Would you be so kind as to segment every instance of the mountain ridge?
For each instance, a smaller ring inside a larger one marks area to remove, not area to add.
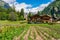
[[[9,4],[1,0],[0,1],[0,7],[6,8],[10,8]]]
[[[57,0],[53,2],[46,7],[42,12],[42,14],[46,14],[51,15],[51,11],[53,8],[54,6],[56,10],[59,11],[60,11],[60,4],[60,0]],[[58,14],[58,12],[54,14],[59,15],[60,18],[60,12]]]

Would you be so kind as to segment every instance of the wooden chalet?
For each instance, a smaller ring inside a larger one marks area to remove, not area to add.
[[[47,23],[52,22],[52,18],[48,15],[44,15],[40,16],[38,14],[34,14],[36,15],[31,16],[29,21],[32,22],[36,22]]]
[[[42,15],[41,17],[41,21],[45,23],[49,23],[52,22],[52,17],[48,15]]]

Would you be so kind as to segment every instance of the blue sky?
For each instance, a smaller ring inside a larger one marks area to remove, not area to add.
[[[25,2],[24,3],[33,5],[33,7],[36,7],[40,5],[41,4],[45,4],[49,2],[53,2],[50,0],[16,0],[17,2],[21,3]]]
[[[16,11],[21,11],[22,7],[24,10],[24,12],[35,12],[36,14],[37,11],[41,11],[46,7],[52,2],[55,0],[2,0],[8,3],[12,8],[14,3]]]

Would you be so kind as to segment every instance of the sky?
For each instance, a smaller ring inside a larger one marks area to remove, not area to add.
[[[27,12],[25,13],[30,12],[34,12],[41,11],[46,7],[52,2],[55,0],[2,0],[5,1],[7,3],[12,7],[14,7],[12,5],[14,4],[16,11],[21,11],[22,7],[24,10],[24,12]]]

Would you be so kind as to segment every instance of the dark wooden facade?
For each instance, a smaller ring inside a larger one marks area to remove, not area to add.
[[[31,16],[29,21],[32,22],[36,22],[47,23],[51,22],[51,17],[47,15],[44,15],[40,16],[37,14],[32,16]]]

